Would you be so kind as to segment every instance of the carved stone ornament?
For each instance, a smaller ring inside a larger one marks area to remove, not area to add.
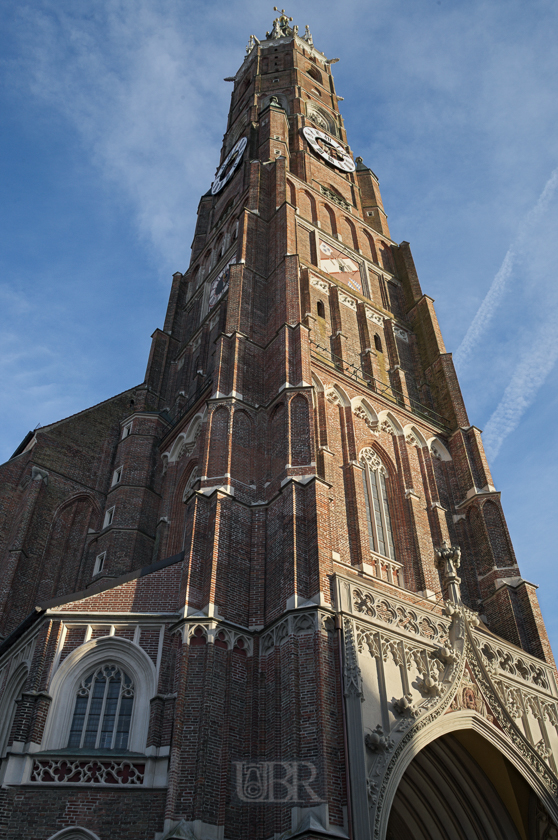
[[[410,431],[405,435],[405,439],[408,444],[414,446],[418,448],[421,448],[420,443],[418,439],[414,434],[414,433]]]
[[[319,289],[326,294],[329,294],[329,284],[325,281],[316,277],[312,276],[310,278],[310,285],[311,285]]]
[[[400,327],[394,326],[394,332],[395,336],[399,338],[408,343],[409,339],[408,334],[405,330],[401,329]]]
[[[432,653],[432,657],[438,659],[441,663],[446,664],[456,661],[456,655],[453,649],[446,646],[441,646]]]
[[[458,546],[451,546],[444,540],[441,548],[435,550],[435,564],[437,568],[442,574],[442,578],[449,588],[450,600],[456,604],[461,604],[460,586],[461,580],[456,573],[460,566],[461,550]]]
[[[344,678],[345,696],[351,695],[363,698],[362,685],[362,675],[358,663],[354,640],[352,622],[347,620],[344,627],[345,633],[345,649]]]
[[[362,405],[357,405],[353,410],[353,414],[364,421],[369,429],[371,431],[375,434],[378,434],[376,427],[377,424]]]
[[[418,680],[418,685],[419,689],[425,696],[432,697],[439,696],[442,692],[442,688],[439,682],[431,676],[426,676]]]
[[[387,734],[385,734],[382,726],[378,724],[375,729],[365,736],[365,744],[368,750],[372,752],[383,752],[390,749],[394,746],[394,740]]]
[[[441,646],[433,653],[434,658],[438,658],[439,649],[449,649],[449,624],[446,619],[422,613],[401,603],[393,602],[385,596],[379,596],[363,589],[354,588],[352,592],[353,606],[354,611],[368,618],[374,619],[410,634],[420,637],[432,643],[437,643]],[[366,644],[369,648],[370,639],[361,634],[360,629],[357,634],[358,648],[361,652]],[[451,664],[455,659],[455,655],[448,655],[447,662],[442,664]],[[426,666],[425,661],[418,669],[426,672]],[[412,656],[416,651],[410,650],[408,655]]]
[[[74,759],[65,757],[61,759],[36,759],[33,764],[29,783],[54,784],[58,785],[62,782],[78,785],[82,784],[91,785],[135,786],[143,785],[145,773],[145,763],[122,760],[86,759],[80,758]]]
[[[357,304],[355,300],[351,297],[343,293],[339,293],[339,302],[350,308],[355,312],[357,308]]]
[[[468,666],[466,666],[463,677],[455,696],[449,708],[449,712],[462,710],[471,711],[475,711],[481,715],[492,723],[496,722],[478,686],[473,679]]]
[[[256,45],[257,43],[259,46],[260,42],[259,39],[255,36],[254,35],[250,35],[248,44],[246,48],[246,54],[250,54]]]
[[[411,694],[406,694],[400,698],[392,701],[393,709],[401,716],[415,717],[420,713],[420,708],[413,701]]]
[[[558,784],[555,775],[551,771],[541,753],[521,729],[506,706],[504,705],[497,686],[493,681],[489,672],[482,667],[482,658],[477,641],[473,633],[468,633],[466,655],[474,679],[499,726],[510,740],[518,753],[526,760],[552,797],[556,798],[558,794]],[[522,699],[520,692],[519,702]]]
[[[382,822],[385,818],[383,807],[390,778],[400,759],[402,753],[416,738],[419,732],[431,725],[446,711],[456,693],[455,688],[460,682],[464,665],[462,642],[460,649],[456,651],[458,655],[458,661],[446,669],[445,677],[439,681],[429,678],[437,688],[437,693],[428,694],[412,711],[405,713],[403,698],[396,702],[399,707],[398,711],[400,721],[390,735],[394,742],[393,748],[384,750],[372,764],[368,777],[371,781],[376,780],[374,795],[368,799],[372,810],[371,816],[373,828],[372,837],[376,840],[380,839]],[[428,681],[423,677],[423,684]]]
[[[185,643],[191,644],[194,639],[200,640],[203,636],[206,643],[217,647],[240,651],[247,656],[253,656],[253,640],[250,634],[227,627],[212,619],[195,619],[182,625],[180,629]]]
[[[384,419],[380,425],[380,429],[381,431],[391,435],[395,435],[396,431],[392,424],[388,419]]]
[[[260,642],[260,654],[267,654],[275,648],[279,646],[291,636],[312,633],[321,628],[326,632],[330,632],[333,628],[330,616],[312,611],[296,614],[296,613],[285,618],[280,621],[270,630],[263,635]]]
[[[527,662],[525,658],[509,650],[504,651],[500,646],[486,641],[480,650],[485,664],[490,673],[495,676],[499,674],[508,674],[546,690],[549,690],[549,682],[542,666],[531,662]]]
[[[334,387],[329,387],[325,392],[326,399],[330,402],[336,405],[341,407],[343,406],[343,402],[340,396]]]
[[[176,460],[178,461],[185,456],[189,456],[192,452],[194,448],[195,441],[184,441],[181,446],[177,454]]]
[[[317,107],[312,105],[312,103],[307,103],[307,116],[309,120],[313,123],[319,128],[330,132],[330,125],[324,114]]]
[[[362,741],[365,745],[367,793],[373,840],[384,838],[389,817],[388,797],[397,768],[426,732],[439,733],[453,726],[444,716],[462,712],[473,713],[483,719],[478,725],[493,728],[495,740],[505,738],[509,743],[503,752],[529,768],[552,799],[558,795],[554,758],[549,751],[558,735],[558,696],[549,665],[495,637],[489,637],[479,624],[478,616],[459,602],[448,600],[444,608],[445,616],[379,592],[360,583],[356,585],[341,577],[337,584],[336,599],[343,610],[354,616],[344,619],[344,626],[352,625],[365,695],[362,705]],[[438,562],[450,578],[455,577],[460,565],[459,547],[446,545],[438,549]],[[546,682],[546,688],[536,684],[535,680]]]
[[[383,327],[383,320],[382,316],[367,307],[365,310],[367,319]]]

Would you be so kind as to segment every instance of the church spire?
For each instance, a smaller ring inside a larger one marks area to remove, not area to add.
[[[7,840],[30,836],[149,840],[185,837],[266,840],[271,837],[336,838],[433,837],[459,813],[461,837],[477,838],[488,824],[495,839],[532,836],[524,817],[547,828],[557,816],[558,696],[553,659],[533,586],[520,573],[478,431],[468,419],[451,357],[445,350],[432,299],[422,292],[408,243],[391,239],[377,177],[349,147],[330,64],[282,9],[265,41],[252,36],[234,84],[223,143],[213,179],[200,201],[189,267],[173,276],[165,325],[155,331],[144,384],[42,430],[0,469],[0,635],[0,781]],[[502,777],[514,781],[500,801]]]

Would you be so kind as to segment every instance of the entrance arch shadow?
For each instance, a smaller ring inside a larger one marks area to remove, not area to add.
[[[387,825],[386,840],[400,840],[411,837],[415,840],[520,840],[543,840],[544,833],[538,833],[537,825],[541,815],[546,813],[537,795],[525,777],[499,749],[473,727],[447,732],[424,746],[410,761],[401,777],[394,796]]]

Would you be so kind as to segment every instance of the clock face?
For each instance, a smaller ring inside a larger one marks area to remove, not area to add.
[[[325,133],[318,129],[305,126],[303,129],[303,133],[310,146],[321,157],[333,166],[343,171],[348,172],[355,171],[356,167],[351,157],[345,150],[342,145]]]
[[[242,159],[247,143],[247,138],[243,136],[235,145],[218,170],[211,188],[211,193],[215,195],[220,192],[229,181],[238,167]]]
[[[231,262],[215,277],[211,284],[209,291],[209,308],[211,309],[219,300],[228,288],[230,273],[230,266],[236,263]]]

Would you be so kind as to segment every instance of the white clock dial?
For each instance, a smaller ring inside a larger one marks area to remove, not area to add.
[[[214,195],[221,191],[231,178],[242,160],[243,154],[247,144],[247,138],[243,136],[235,145],[218,170],[211,188],[211,193]]]
[[[355,171],[356,167],[351,157],[345,150],[342,145],[325,133],[317,129],[307,126],[303,128],[303,133],[309,144],[316,153],[333,166],[343,171],[350,172]]]
[[[211,309],[219,300],[228,288],[230,276],[230,269],[231,265],[235,264],[234,260],[226,266],[215,278],[212,282],[209,292],[209,308]]]

